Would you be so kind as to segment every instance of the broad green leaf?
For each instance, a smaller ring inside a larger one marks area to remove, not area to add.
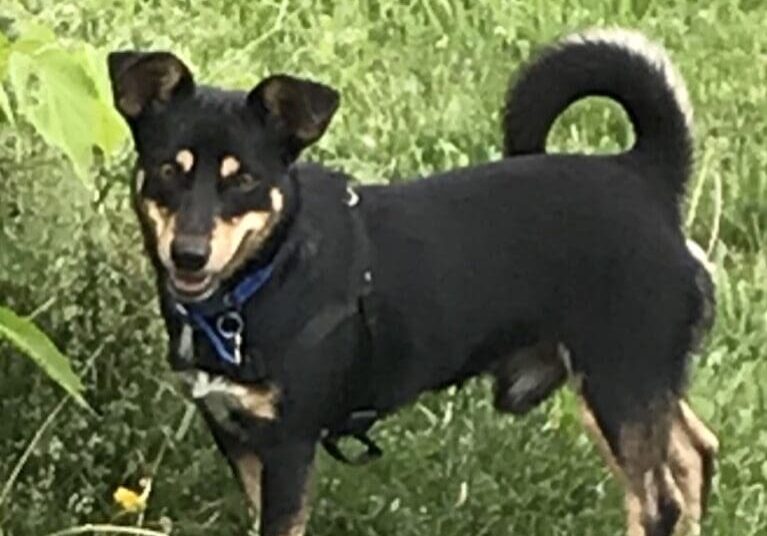
[[[18,112],[30,122],[47,143],[62,150],[71,161],[76,173],[83,181],[87,181],[89,170],[93,163],[93,148],[98,147],[107,155],[113,153],[125,139],[127,133],[125,125],[111,105],[111,96],[105,94],[106,83],[101,79],[106,77],[105,69],[94,69],[96,52],[90,47],[82,46],[69,51],[57,45],[45,45],[30,53],[14,52],[10,55],[9,70],[11,84],[19,106]]]
[[[19,36],[13,43],[12,49],[16,52],[30,54],[35,52],[41,48],[56,41],[56,35],[49,27],[31,20],[17,20],[14,25],[15,29]]]
[[[20,317],[8,308],[0,307],[0,335],[8,340],[43,369],[47,375],[69,393],[81,406],[90,409],[82,395],[84,387],[77,375],[73,372],[68,358],[61,353],[47,336],[30,321]]]

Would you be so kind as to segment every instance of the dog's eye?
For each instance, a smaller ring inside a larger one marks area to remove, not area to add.
[[[178,170],[178,166],[173,163],[165,163],[160,166],[159,171],[159,175],[161,179],[166,180],[170,180],[174,178],[177,174]]]
[[[236,181],[238,188],[242,190],[247,191],[251,190],[257,186],[259,182],[259,179],[250,173],[245,172],[238,175]]]

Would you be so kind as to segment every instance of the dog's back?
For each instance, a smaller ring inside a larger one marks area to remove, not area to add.
[[[657,307],[674,316],[673,325],[686,331],[688,282],[693,282],[695,271],[680,231],[670,224],[655,191],[642,176],[642,168],[623,157],[550,156],[534,155],[453,172],[390,189],[362,190],[363,208],[374,248],[376,281],[375,287],[389,313],[401,320],[391,336],[399,351],[384,354],[400,356],[403,363],[417,363],[417,374],[438,384],[449,379],[442,374],[474,374],[498,358],[537,339],[560,340],[575,348],[579,339],[597,336],[604,316],[623,308],[641,316],[639,322],[670,322],[651,313]],[[655,376],[650,383],[661,389],[679,389],[680,374]],[[638,303],[617,303],[631,298],[634,289]],[[586,330],[585,319],[596,323]],[[409,341],[409,349],[402,348],[402,341]],[[414,378],[409,369],[402,377]],[[654,367],[649,356],[645,365]]]

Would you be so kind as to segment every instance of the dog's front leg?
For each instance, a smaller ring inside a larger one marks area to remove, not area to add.
[[[224,455],[240,485],[247,499],[249,508],[253,518],[257,518],[261,509],[261,481],[262,465],[260,459],[250,447],[233,433],[231,423],[222,417],[221,413],[216,413],[216,406],[198,402],[198,407],[207,425],[220,452]]]
[[[266,449],[262,455],[262,499],[261,536],[304,536],[309,516],[308,491],[313,464],[316,445],[310,441],[295,441]]]

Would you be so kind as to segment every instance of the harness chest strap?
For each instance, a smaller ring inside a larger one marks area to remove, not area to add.
[[[231,291],[218,300],[214,299],[202,304],[193,304],[187,305],[176,303],[176,311],[184,323],[188,324],[202,332],[209,342],[220,360],[231,365],[239,366],[242,361],[242,334],[244,327],[244,323],[241,312],[242,308],[269,280],[273,272],[274,263],[270,263],[245,276]]]

